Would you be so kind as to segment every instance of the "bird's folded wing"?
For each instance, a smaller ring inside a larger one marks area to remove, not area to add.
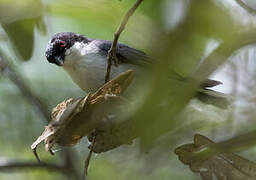
[[[143,52],[130,47],[124,44],[119,43],[117,44],[116,55],[118,59],[118,63],[124,63],[138,65],[144,66],[152,63],[152,59]],[[111,47],[112,43],[112,41],[104,40],[94,40],[90,42],[99,47],[101,51],[106,56]]]

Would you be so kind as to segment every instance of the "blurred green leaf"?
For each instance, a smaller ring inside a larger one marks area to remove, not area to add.
[[[34,42],[34,27],[38,27],[41,32],[45,33],[46,29],[45,25],[42,19],[43,10],[43,6],[39,0],[32,1],[30,0],[18,1],[20,2],[14,1],[8,1],[2,0],[0,3],[0,22],[3,28],[7,34],[13,47],[16,54],[24,60],[29,60],[33,54]]]

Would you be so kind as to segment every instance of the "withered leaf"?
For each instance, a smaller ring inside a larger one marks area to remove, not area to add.
[[[75,100],[71,98],[71,99],[66,100],[59,104],[53,109],[50,123],[46,126],[44,131],[42,134],[31,146],[34,151],[39,143],[40,144],[43,140],[45,143],[45,150],[50,152],[55,143],[64,146],[68,146],[73,145],[77,143],[85,136],[91,133],[96,129],[100,128],[103,122],[107,120],[107,115],[113,113],[117,107],[126,102],[121,95],[126,89],[130,84],[133,79],[134,73],[131,69],[123,73],[122,73],[107,83],[97,91],[95,93],[86,95],[85,97]]]
[[[212,180],[215,176],[219,180],[229,179],[234,180],[249,180],[256,179],[256,164],[233,153],[229,153],[221,152],[209,156],[205,155],[205,157],[195,156],[195,153],[199,152],[207,148],[216,144],[212,141],[206,137],[198,134],[194,136],[194,144],[186,144],[176,148],[175,153],[179,156],[179,160],[185,164],[190,166],[190,169],[194,172],[200,173],[202,179],[207,180]]]
[[[90,144],[89,149],[93,149],[91,150],[96,153],[100,153],[108,151],[118,147],[124,144],[131,144],[133,139],[137,138],[138,134],[136,132],[135,128],[135,124],[132,120],[120,121],[120,122],[115,119],[111,120],[110,118],[108,121],[104,122],[102,126],[98,129],[97,137],[93,147]],[[88,139],[91,143],[93,139],[93,135],[89,134]]]

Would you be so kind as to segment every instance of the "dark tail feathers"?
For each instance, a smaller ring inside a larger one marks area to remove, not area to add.
[[[201,87],[198,91],[196,95],[197,98],[201,101],[207,104],[211,104],[221,108],[227,109],[226,108],[229,106],[230,102],[230,97],[227,95],[223,93],[218,92],[208,89],[208,88],[216,86],[222,84],[222,82],[208,79],[201,85]]]

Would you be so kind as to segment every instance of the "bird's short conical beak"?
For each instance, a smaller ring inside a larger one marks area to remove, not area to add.
[[[63,66],[64,62],[64,59],[62,57],[58,56],[56,57],[55,58],[55,63],[59,66]]]

